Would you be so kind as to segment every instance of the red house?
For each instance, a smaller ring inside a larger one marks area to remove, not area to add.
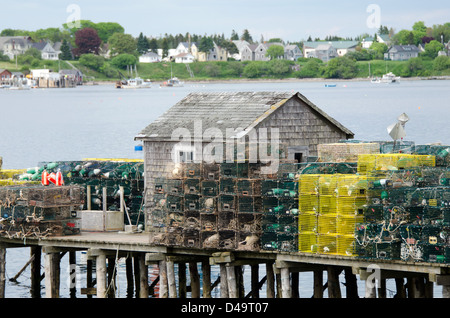
[[[0,81],[9,80],[11,79],[12,75],[13,74],[9,71],[5,69],[0,69]]]

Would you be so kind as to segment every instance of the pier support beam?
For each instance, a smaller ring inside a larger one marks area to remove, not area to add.
[[[142,298],[148,298],[149,294],[149,290],[148,277],[149,279],[148,272],[148,267],[145,262],[145,253],[140,253],[139,256],[139,272],[140,280],[139,297]]]
[[[31,279],[31,289],[30,293],[32,298],[41,298],[40,289],[41,283],[41,254],[42,248],[39,246],[31,246],[30,251],[30,253],[33,258],[33,259],[30,265]]]
[[[45,284],[46,298],[59,298],[60,280],[60,256],[59,252],[52,251],[50,248],[45,251]]]
[[[220,297],[223,298],[229,298],[228,285],[228,281],[226,265],[224,264],[220,264]]]
[[[96,257],[96,270],[97,294],[97,298],[106,298],[107,296],[106,290],[107,286],[107,276],[106,259],[106,255],[103,253],[99,253]]]
[[[269,298],[275,298],[275,278],[273,266],[274,265],[273,262],[267,262],[266,265],[266,272],[267,278],[266,285],[266,297]]]
[[[202,261],[202,274],[203,282],[202,280],[203,292],[203,298],[211,298],[211,268],[208,262],[204,261]]]
[[[4,298],[5,296],[6,276],[5,272],[6,266],[6,248],[4,245],[0,245],[0,298]]]

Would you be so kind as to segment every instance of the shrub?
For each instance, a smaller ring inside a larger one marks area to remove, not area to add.
[[[80,56],[79,61],[79,63],[94,70],[98,71],[103,65],[105,61],[103,57],[90,53],[86,54],[84,54]]]
[[[433,62],[433,69],[437,71],[442,71],[447,69],[450,68],[450,58],[447,56],[442,55],[435,58]]]
[[[121,54],[115,57],[111,60],[111,64],[116,67],[122,69],[126,69],[127,65],[132,65],[136,64],[138,60],[137,60],[136,56],[135,56],[131,54],[123,53],[125,54]]]

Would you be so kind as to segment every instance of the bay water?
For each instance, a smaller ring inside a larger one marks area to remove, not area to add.
[[[86,158],[143,158],[143,153],[134,149],[138,143],[133,139],[143,128],[184,97],[191,92],[278,91],[299,92],[354,133],[356,140],[392,140],[387,131],[388,126],[396,122],[399,115],[405,112],[410,118],[405,127],[407,140],[420,144],[437,143],[450,144],[450,130],[448,126],[450,119],[450,80],[402,80],[400,84],[374,84],[369,81],[287,81],[186,83],[184,87],[161,88],[156,83],[151,89],[117,90],[112,83],[107,85],[80,86],[75,88],[18,90],[0,90],[0,155],[3,159],[3,169],[20,169],[33,167],[44,161],[79,160]],[[6,265],[6,298],[30,298],[30,276],[28,267],[15,283],[10,281],[30,258],[29,248],[7,248]],[[313,294],[312,273],[300,273],[300,297],[310,298]],[[61,298],[69,297],[68,268],[68,256],[64,256],[61,261]],[[125,263],[119,261],[118,272],[118,297],[126,297]],[[78,268],[77,297],[87,297],[80,294],[80,288],[85,286],[85,266],[81,263]],[[250,267],[244,266],[246,292],[250,292]],[[392,297],[395,286],[393,280],[387,280],[388,297]],[[358,281],[360,297],[364,297],[364,282]],[[212,268],[212,282],[218,277],[218,268]],[[435,286],[435,297],[440,297],[442,288]],[[219,291],[217,287],[213,292],[213,297],[219,297]],[[260,279],[264,274],[264,268],[260,267]],[[83,258],[81,253],[77,253],[77,259]],[[266,295],[263,287],[260,296]],[[337,84],[326,88],[325,84]],[[46,292],[42,285],[42,296]],[[341,282],[345,279],[342,273]]]

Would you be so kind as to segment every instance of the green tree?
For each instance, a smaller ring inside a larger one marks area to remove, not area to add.
[[[373,58],[379,59],[383,59],[384,57],[384,52],[385,54],[388,50],[388,48],[386,44],[377,42],[374,42],[370,47],[370,51],[371,49],[374,53]]]
[[[117,68],[126,69],[127,65],[135,65],[137,62],[138,61],[135,55],[125,53],[123,54],[118,55],[112,59],[110,63]]]
[[[212,38],[210,37],[204,36],[206,37],[202,37],[199,44],[199,51],[202,52],[207,53],[214,48],[214,43]]]
[[[110,37],[115,33],[124,33],[124,29],[119,23],[111,22],[99,22],[94,25],[94,27],[97,31],[100,38],[104,43],[107,43]]]
[[[438,56],[438,52],[442,50],[443,49],[443,45],[439,42],[435,40],[433,40],[426,44],[425,45],[425,51],[421,53],[421,56],[427,58],[433,59],[437,57]]]
[[[412,58],[407,61],[406,64],[403,64],[402,68],[399,75],[405,77],[417,76],[421,76],[425,70],[424,64],[422,59],[419,57],[415,58]]]
[[[155,38],[151,38],[153,39],[149,40],[149,50],[152,52],[157,53],[158,45],[157,40]]]
[[[141,31],[137,40],[137,50],[139,54],[143,54],[147,52],[149,49],[149,43],[147,39],[143,34]]]
[[[42,55],[40,51],[37,49],[33,47],[32,47],[28,49],[27,49],[24,54],[27,55],[31,56],[36,59],[42,59]]]
[[[162,42],[162,58],[164,58],[168,56],[169,46],[169,44],[167,38],[164,38]]]
[[[100,70],[100,69],[103,65],[105,63],[105,59],[101,56],[100,56],[90,53],[86,54],[82,54],[79,59],[79,63],[94,70]]]
[[[243,33],[240,39],[246,41],[250,43],[253,43],[253,39],[248,29],[245,29],[243,32]]]
[[[68,40],[63,40],[63,41],[60,48],[61,50],[61,52],[59,58],[62,60],[70,60],[73,58],[72,55],[70,47],[67,41]]]
[[[316,58],[312,58],[308,60],[308,62],[299,70],[301,71],[297,72],[297,77],[304,78],[309,78],[320,77],[322,72],[322,68],[323,62],[319,59]]]
[[[267,50],[265,55],[271,59],[277,59],[284,56],[284,47],[280,45],[271,45]]]
[[[450,68],[450,57],[442,55],[435,58],[433,62],[433,69],[437,71],[442,71]]]
[[[261,69],[258,62],[251,62],[245,66],[243,70],[243,75],[246,77],[250,78],[254,78],[258,77],[262,75]]]
[[[110,46],[111,52],[112,55],[127,54],[136,54],[137,45],[136,41],[132,35],[128,34],[119,33],[115,33],[109,38],[108,42]]]
[[[343,56],[344,57],[339,57],[331,59],[328,63],[324,71],[324,76],[327,78],[336,78],[347,79],[352,78],[356,76],[358,71],[356,61],[347,57]]]
[[[238,35],[235,31],[234,28],[232,31],[230,40],[239,40],[239,36]]]
[[[271,74],[276,76],[278,77],[287,75],[290,71],[290,66],[291,62],[286,60],[276,59],[275,59],[268,62],[269,64],[269,69]]]

